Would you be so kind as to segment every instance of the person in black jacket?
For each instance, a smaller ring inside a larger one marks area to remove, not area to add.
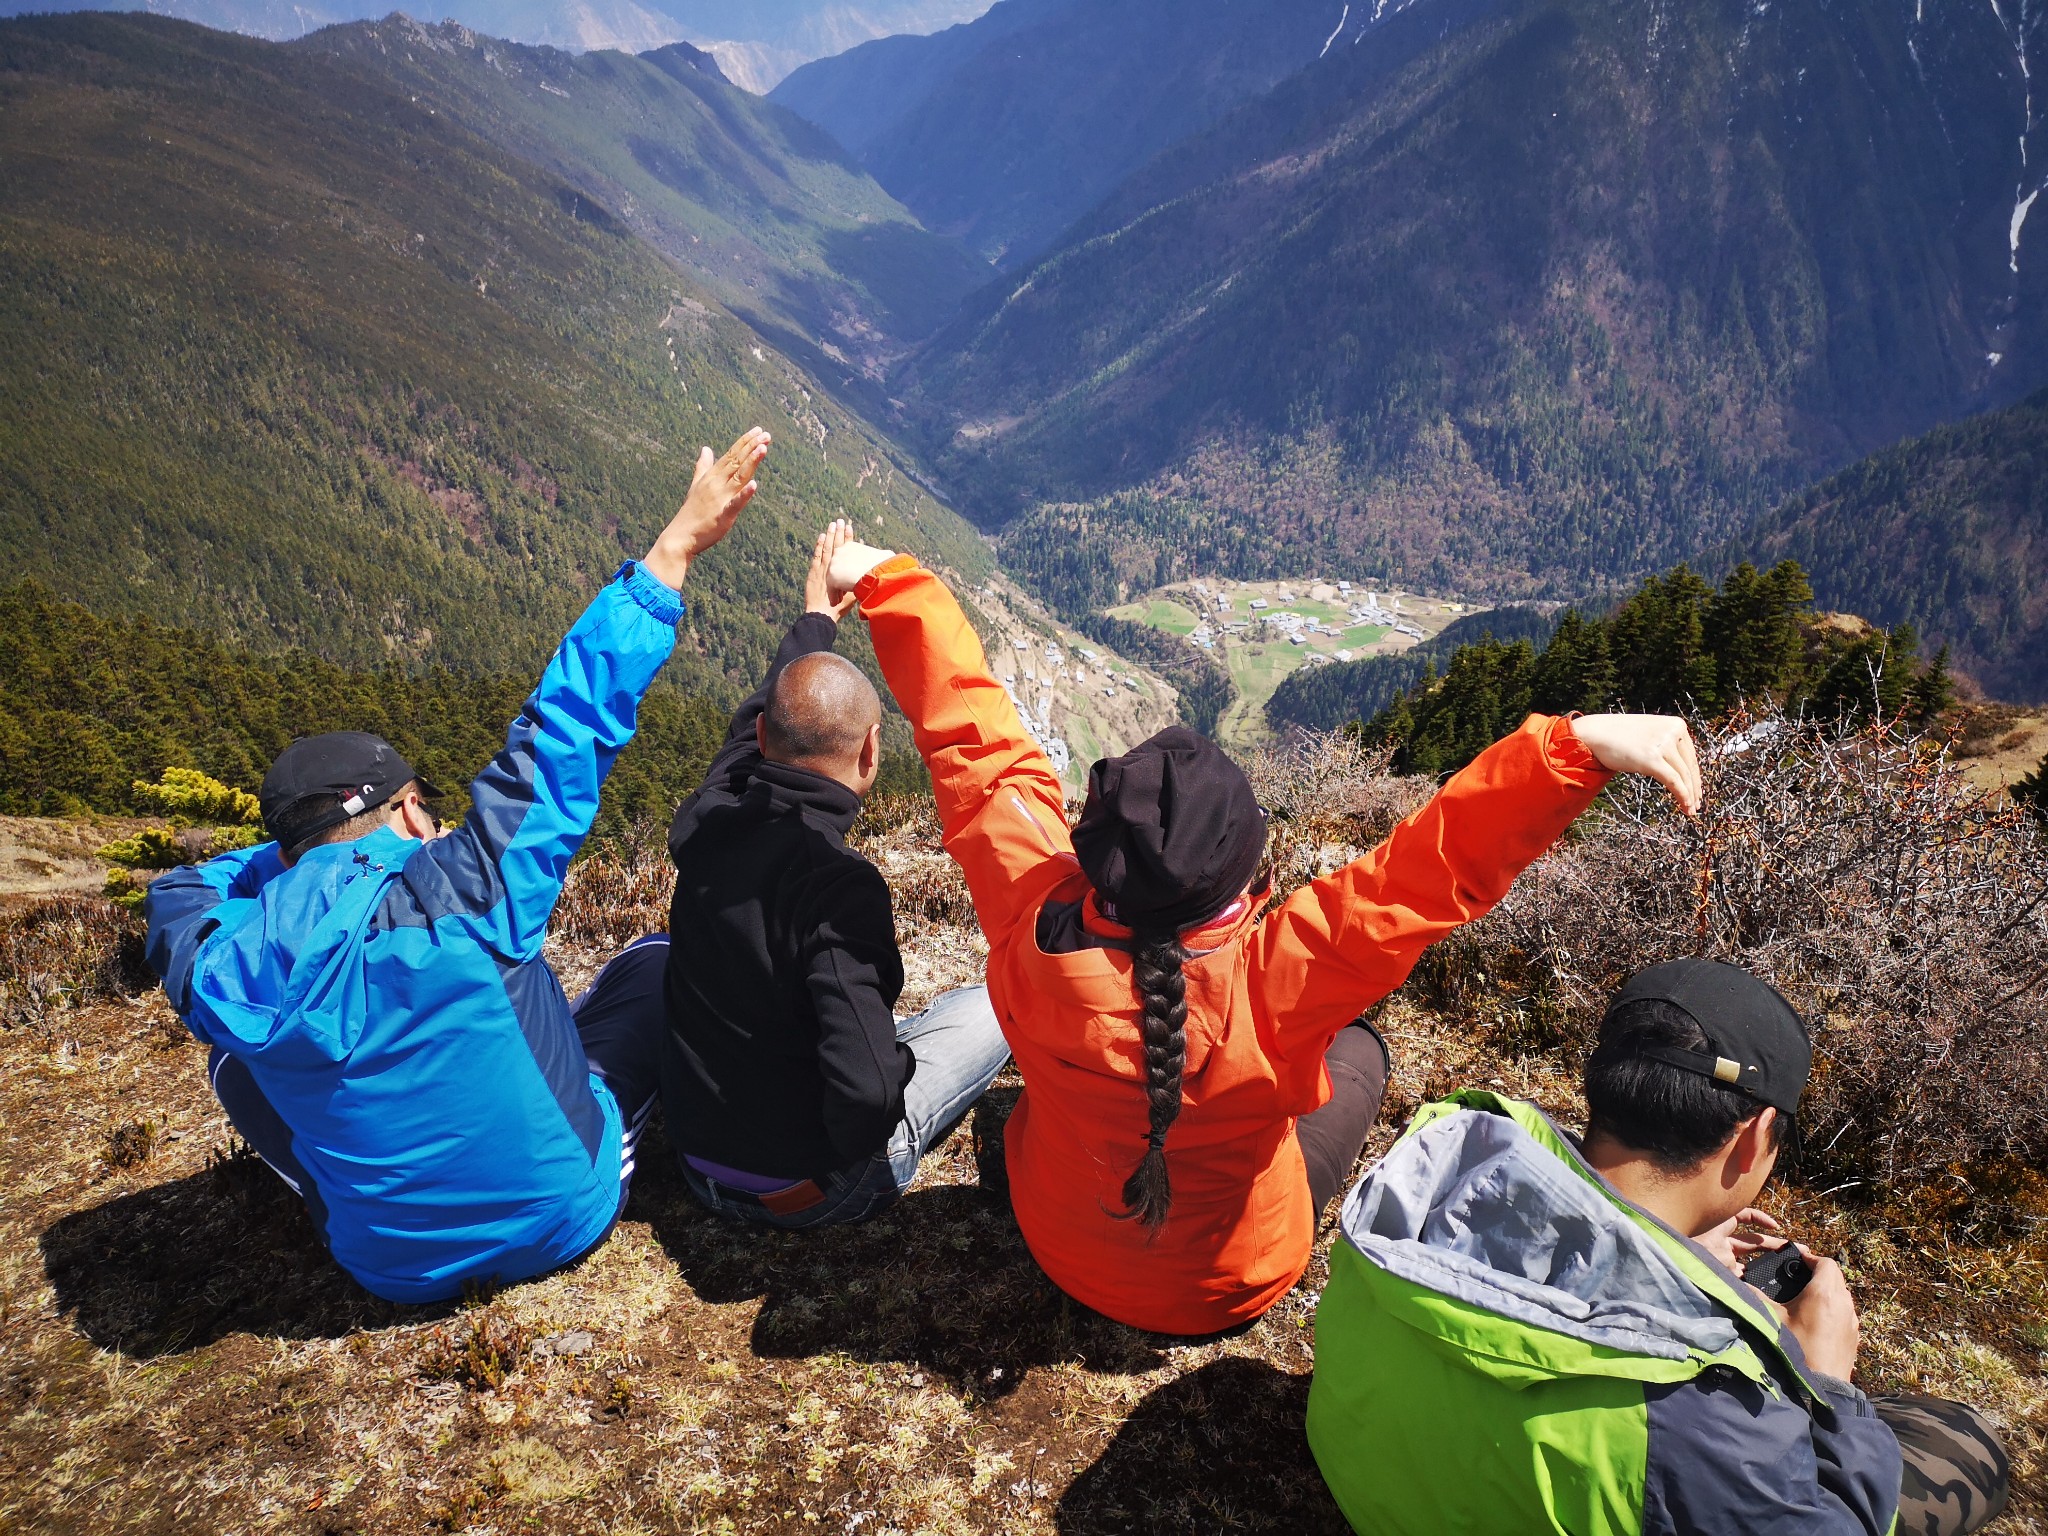
[[[831,554],[852,536],[850,526],[836,522],[818,539],[803,614],[782,643],[762,687],[741,706],[704,782],[673,818],[669,849],[679,872],[671,912],[665,985],[670,1038],[663,1062],[663,1114],[692,1192],[714,1211],[778,1227],[803,1228],[863,1220],[892,1204],[910,1184],[920,1161],[978,1100],[1009,1057],[984,986],[947,993],[922,1015],[899,1021],[893,1010],[904,981],[887,882],[844,839],[880,769],[882,703],[865,675],[830,649],[849,601],[834,605],[824,578]]]

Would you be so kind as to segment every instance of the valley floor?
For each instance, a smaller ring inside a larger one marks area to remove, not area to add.
[[[1065,1300],[1032,1263],[1004,1200],[979,1188],[969,1126],[954,1136],[898,1208],[864,1228],[771,1236],[730,1227],[693,1206],[656,1135],[617,1233],[576,1269],[453,1308],[398,1308],[369,1299],[323,1256],[299,1206],[270,1173],[235,1146],[205,1084],[204,1056],[153,991],[34,1017],[13,994],[0,1051],[0,1532],[800,1532],[1342,1532],[1301,1436],[1328,1230],[1307,1276],[1263,1321],[1233,1338],[1191,1345],[1127,1330]],[[1986,1405],[2006,1427],[2022,1476],[2006,1533],[2043,1531],[2042,1448],[2048,1437],[2048,1253],[2034,1229],[1970,1246],[1911,1211],[1873,1211],[1802,1193],[1775,1207],[1848,1265],[1866,1303],[1865,1375],[1875,1388],[1945,1392]],[[1572,1115],[1575,1091],[1550,1058],[1506,1055],[1477,1030],[1398,1000],[1384,1018],[1399,1068],[1375,1151],[1425,1096],[1483,1082]],[[983,954],[957,879],[923,819],[871,830],[867,846],[896,888],[912,982],[905,1008],[977,976]],[[581,866],[552,953],[571,993],[634,928],[660,924],[660,854]],[[996,1114],[1015,1098],[1006,1081],[980,1113]]]
[[[1214,578],[1175,583],[1108,611],[1110,617],[1140,623],[1184,640],[1219,659],[1229,674],[1237,695],[1217,725],[1218,739],[1235,748],[1254,747],[1269,737],[1264,708],[1283,680],[1300,668],[1398,653],[1431,638],[1456,619],[1485,611],[1485,607],[1359,584],[1305,578],[1257,582]]]

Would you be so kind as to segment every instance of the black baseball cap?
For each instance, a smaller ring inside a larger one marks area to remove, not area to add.
[[[299,739],[278,756],[264,779],[259,796],[264,827],[287,850],[390,800],[409,783],[419,779],[422,794],[429,799],[439,795],[386,740],[368,732],[342,731]]]
[[[1811,1071],[1812,1053],[1807,1027],[1787,1000],[1774,987],[1734,964],[1686,957],[1646,968],[1626,982],[1609,1005],[1609,1014],[1630,1003],[1655,1000],[1671,1004],[1694,1020],[1708,1039],[1704,1052],[1654,1044],[1641,1047],[1647,1057],[1711,1078],[1786,1114],[1794,1113]]]

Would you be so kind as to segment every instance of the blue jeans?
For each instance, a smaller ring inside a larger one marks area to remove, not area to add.
[[[771,1211],[744,1192],[729,1189],[683,1162],[683,1178],[699,1201],[717,1213],[790,1231],[864,1221],[893,1205],[913,1182],[920,1162],[979,1100],[1010,1057],[984,986],[972,986],[943,994],[922,1014],[897,1021],[897,1039],[911,1049],[917,1065],[905,1092],[905,1115],[886,1144],[866,1161],[817,1180],[822,1201],[789,1214]]]

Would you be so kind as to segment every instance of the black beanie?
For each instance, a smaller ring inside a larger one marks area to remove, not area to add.
[[[1115,919],[1143,932],[1179,931],[1218,914],[1246,888],[1256,870],[1264,847],[1265,822],[1246,774],[1217,746],[1201,734],[1177,725],[1160,732],[1122,757],[1099,760],[1090,771],[1087,801],[1072,837],[1082,868]]]

